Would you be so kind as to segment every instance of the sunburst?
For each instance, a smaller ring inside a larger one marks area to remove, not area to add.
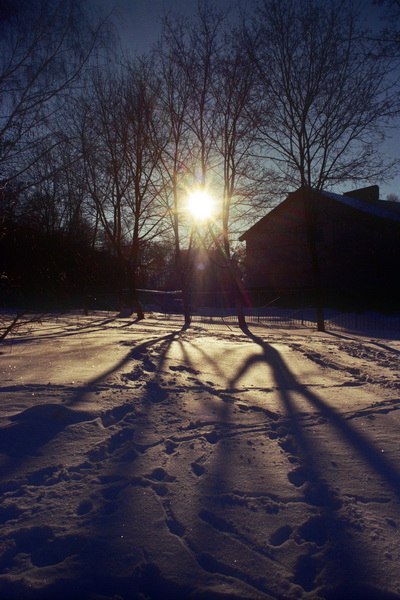
[[[215,204],[213,199],[210,194],[206,191],[202,189],[198,189],[189,193],[187,206],[188,210],[196,220],[204,221],[211,218],[215,210]]]

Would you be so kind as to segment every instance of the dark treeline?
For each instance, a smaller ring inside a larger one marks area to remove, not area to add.
[[[240,232],[266,212],[267,208],[297,187],[330,188],[346,182],[381,182],[393,174],[396,163],[380,152],[380,144],[399,114],[398,62],[399,50],[394,33],[399,14],[396,2],[379,2],[383,20],[388,13],[391,19],[376,32],[369,31],[348,0],[332,0],[322,4],[316,0],[263,0],[252,4],[244,15],[237,8],[225,14],[212,3],[199,1],[197,13],[189,18],[169,12],[163,17],[161,38],[146,55],[127,57],[119,48],[111,16],[97,22],[78,0],[6,0],[0,10],[0,235],[2,304],[80,306],[91,294],[130,289],[129,304],[140,319],[144,316],[135,292],[136,288],[183,289],[186,323],[190,323],[189,295],[195,257],[207,251],[236,297],[239,319],[241,315],[241,274],[238,265],[241,250],[236,241]],[[187,196],[194,190],[209,192],[216,206],[212,221],[199,223],[187,211]]]

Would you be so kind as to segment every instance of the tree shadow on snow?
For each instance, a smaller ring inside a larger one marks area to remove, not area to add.
[[[0,446],[2,478],[8,477],[16,467],[23,465],[24,459],[33,456],[40,456],[42,447],[53,439],[68,426],[75,423],[92,420],[98,416],[95,409],[83,410],[78,406],[86,401],[87,396],[106,383],[108,378],[119,371],[132,360],[140,359],[152,345],[164,341],[168,346],[185,328],[181,328],[167,335],[159,336],[131,348],[124,357],[100,375],[78,388],[63,386],[63,398],[61,402],[48,402],[36,404],[14,415],[9,419],[12,423],[0,428]],[[113,412],[123,412],[124,407],[117,406]],[[111,417],[99,415],[106,422]],[[126,387],[120,384],[119,389]],[[12,391],[18,390],[18,385]],[[23,390],[27,392],[26,385]],[[115,384],[110,386],[116,388]],[[66,400],[67,395],[71,396]]]
[[[244,364],[232,383],[240,379],[253,363],[262,361],[271,366],[276,383],[284,399],[288,412],[296,421],[295,406],[286,390],[293,390],[302,395],[315,408],[319,411],[320,415],[334,425],[345,440],[356,448],[365,460],[377,473],[383,477],[396,493],[400,497],[400,473],[385,457],[380,450],[375,447],[371,441],[353,427],[333,408],[324,403],[320,398],[297,380],[284,361],[277,350],[247,329],[243,332],[263,349],[263,355],[255,354]]]
[[[289,433],[281,445],[284,450],[288,445],[300,461],[299,465],[288,474],[288,480],[303,491],[305,502],[320,509],[320,518],[315,519],[314,527],[310,525],[308,539],[312,541],[325,533],[330,546],[324,558],[325,565],[332,574],[334,581],[334,590],[329,585],[323,597],[330,600],[338,598],[353,599],[392,598],[381,591],[375,590],[362,583],[366,572],[359,550],[352,542],[348,524],[340,516],[339,511],[342,505],[342,501],[323,476],[317,464],[319,449],[311,434],[301,423],[301,416],[291,395],[291,391],[301,395],[329,424],[333,425],[346,442],[357,450],[368,465],[374,469],[400,497],[400,473],[374,445],[372,441],[355,429],[339,414],[314,393],[298,381],[276,349],[246,328],[242,331],[262,349],[262,355],[258,352],[250,356],[241,367],[231,382],[233,387],[254,364],[264,363],[270,367],[286,411],[287,419],[285,426]],[[323,567],[321,557],[311,553],[300,557],[296,565],[294,581],[299,584],[307,591],[311,591],[318,573]]]
[[[394,354],[400,354],[400,350],[377,341],[371,337],[368,341],[369,344],[376,346]],[[327,333],[333,337],[343,339],[352,342],[358,342],[357,338],[353,336],[347,335],[340,333],[329,331]],[[386,336],[386,340],[387,339],[399,340],[399,336],[398,332],[394,333],[390,337],[390,335]],[[379,339],[383,338],[381,335]],[[364,335],[367,336],[367,334]]]

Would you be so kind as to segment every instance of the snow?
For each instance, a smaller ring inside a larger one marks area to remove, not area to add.
[[[400,598],[399,495],[400,335],[340,332],[320,333],[308,328],[283,328],[251,325],[246,333],[233,324],[197,322],[186,331],[179,320],[155,314],[141,323],[99,312],[88,316],[66,315],[48,318],[6,339],[0,350],[1,391],[0,416],[0,504],[1,542],[0,599],[150,600],[391,599]]]
[[[398,214],[398,208],[395,203],[382,200],[374,201],[370,201],[351,196],[337,194],[332,192],[324,191],[320,194],[336,201],[356,209],[357,210],[380,217],[396,221],[400,221],[400,214]]]

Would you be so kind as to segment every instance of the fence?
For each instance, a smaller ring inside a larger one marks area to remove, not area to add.
[[[316,311],[312,295],[306,291],[301,293],[288,291],[269,291],[245,293],[247,304],[244,309],[246,321],[249,325],[262,325],[266,327],[297,328],[309,328],[316,329]],[[366,310],[362,311],[347,309],[325,308],[324,313],[326,330],[339,330],[400,332],[400,311],[387,314],[381,311]],[[191,293],[191,311],[193,323],[223,323],[233,325],[238,322],[233,294],[221,292]],[[163,314],[167,318],[183,319],[183,306],[178,292],[166,293],[162,292],[154,293],[150,290],[145,290],[143,294],[138,294],[145,312],[155,312]],[[89,309],[105,310],[109,312],[119,312],[121,306],[118,294],[100,294],[91,297]]]
[[[278,291],[245,292],[244,296],[247,301],[244,311],[246,322],[253,325],[257,324],[269,327],[294,328],[311,328],[316,329],[317,316],[312,292],[305,290],[301,292],[288,290]],[[324,308],[325,326],[327,330],[339,330],[400,332],[400,312],[391,311],[388,315],[381,311],[332,308]],[[237,314],[232,296],[225,293],[192,293],[192,316],[193,322],[219,322],[233,324],[237,322]]]
[[[392,315],[386,315],[381,313],[371,312],[360,313],[356,312],[343,312],[327,309],[324,312],[326,330],[366,331],[385,331],[400,332],[400,314]],[[263,309],[256,307],[244,311],[247,324],[255,324],[273,328],[311,328],[316,329],[316,310],[312,307],[296,310],[275,308]],[[193,322],[219,322],[232,324],[237,322],[237,316],[235,311],[220,311],[214,309],[206,311],[196,311],[193,315]]]

